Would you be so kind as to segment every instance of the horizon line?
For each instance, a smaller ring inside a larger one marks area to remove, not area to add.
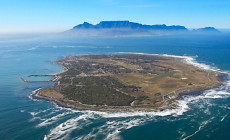
[[[158,25],[175,26],[183,26],[188,29],[190,30],[203,28],[208,27],[213,27],[219,30],[230,30],[230,27],[224,28],[220,28],[212,26],[195,27],[188,27],[184,25],[176,24],[164,24],[166,23],[158,24],[160,23],[154,24],[149,24],[138,22],[136,22],[128,20],[103,20],[101,21],[100,21],[96,23],[92,23],[85,21],[79,23],[72,26],[71,26],[64,28],[62,27],[53,29],[51,28],[47,29],[49,28],[38,29],[24,30],[19,29],[17,30],[10,30],[6,31],[8,30],[2,31],[0,29],[0,33],[1,35],[4,34],[40,34],[44,33],[42,34],[57,33],[62,32],[72,29],[74,27],[84,23],[85,22],[90,24],[95,25],[99,24],[101,22],[105,22],[126,21],[133,23],[136,23],[144,25]]]

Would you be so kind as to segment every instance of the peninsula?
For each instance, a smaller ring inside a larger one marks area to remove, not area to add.
[[[220,85],[221,83],[218,78],[219,74],[218,72],[210,71],[206,71],[185,62],[184,58],[159,55],[135,54],[113,54],[111,55],[85,55],[69,56],[62,60],[58,60],[57,64],[63,67],[65,71],[56,75],[55,77],[56,85],[52,87],[40,90],[35,96],[36,97],[54,101],[60,105],[67,107],[75,108],[85,110],[118,111],[145,111],[160,110],[177,107],[175,101],[179,96],[192,91],[199,91],[211,88]]]

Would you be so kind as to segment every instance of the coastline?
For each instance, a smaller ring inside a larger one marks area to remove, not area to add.
[[[181,99],[184,95],[189,95],[195,92],[200,93],[199,96],[203,92],[210,89],[216,88],[222,85],[223,85],[223,81],[219,81],[217,84],[212,86],[197,90],[185,90],[181,92],[179,92],[177,97],[173,99],[168,100],[166,104],[166,105],[158,107],[152,108],[139,107],[125,106],[117,106],[95,105],[91,105],[83,104],[79,102],[68,100],[58,100],[54,98],[46,97],[39,94],[39,92],[45,89],[40,89],[35,92],[36,93],[32,95],[33,98],[38,99],[55,102],[58,106],[68,108],[79,110],[89,110],[93,111],[112,112],[134,112],[138,111],[143,112],[156,112],[160,111],[161,112],[167,110],[171,110],[176,109],[178,108],[178,104],[177,100]],[[175,57],[179,58],[184,61],[183,62],[191,65],[200,69],[207,71],[218,72],[218,74],[222,75],[228,75],[224,72],[221,72],[217,70],[210,69],[208,65],[207,65],[200,67],[199,66],[204,65],[196,62],[191,62],[195,60],[191,57],[187,57],[170,55],[161,54],[163,55],[157,54],[152,54],[134,53],[125,53],[128,54],[134,54],[151,55],[155,55],[167,57]],[[63,68],[63,71],[56,73],[53,79],[51,80],[54,82],[59,80],[58,75],[63,73],[69,70],[62,65],[60,65],[56,60],[55,63]]]

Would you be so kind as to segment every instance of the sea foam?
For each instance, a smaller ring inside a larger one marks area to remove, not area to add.
[[[38,91],[42,89],[43,88],[39,88],[34,90],[33,90],[31,94],[27,95],[29,96],[27,97],[33,101],[39,101],[39,100],[32,97],[36,94],[37,94]]]

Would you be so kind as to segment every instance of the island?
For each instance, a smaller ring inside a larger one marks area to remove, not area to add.
[[[177,107],[176,100],[182,95],[215,87],[221,84],[219,77],[221,74],[217,72],[209,70],[204,70],[197,67],[186,62],[184,58],[161,55],[137,54],[112,54],[108,55],[84,55],[70,56],[55,62],[64,68],[63,72],[56,74],[53,80],[57,83],[54,86],[44,89],[39,90],[34,96],[40,98],[53,101],[62,106],[84,110],[113,111],[148,111],[170,109]]]

